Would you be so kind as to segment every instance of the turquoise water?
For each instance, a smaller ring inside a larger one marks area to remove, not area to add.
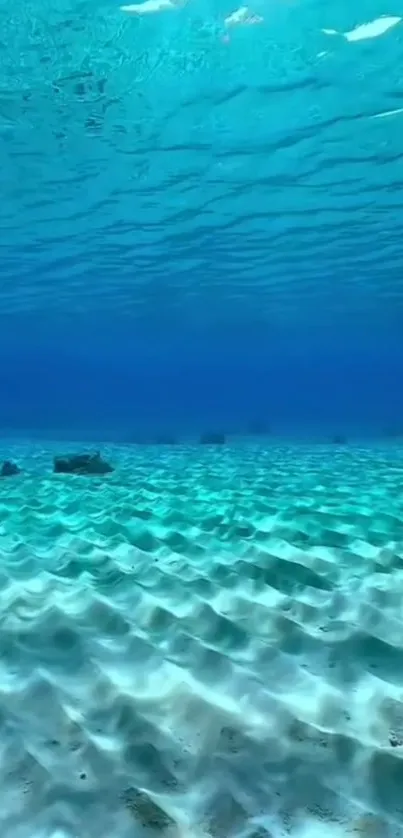
[[[228,2],[149,0],[129,10],[110,0],[38,0],[9,5],[0,2],[0,451],[0,540],[0,835],[6,838],[277,838],[403,838],[403,482],[402,82],[403,34],[401,7],[393,0],[319,4],[318,0],[256,0],[247,8]],[[55,473],[53,459],[98,448],[113,470],[100,476]],[[223,445],[198,444],[205,433],[223,437]]]
[[[401,211],[401,71],[403,40],[398,3],[385,0],[323,5],[315,0],[254,0],[249,9],[263,20],[257,25],[227,23],[238,4],[192,0],[173,10],[151,15],[127,15],[116,2],[30,0],[2,8],[0,146],[2,169],[0,224],[2,235],[0,313],[15,317],[25,315],[45,326],[52,320],[107,318],[109,326],[122,322],[153,330],[191,329],[294,328],[301,323],[333,328],[335,324],[401,330],[402,292],[400,254]],[[367,31],[356,28],[378,20]]]
[[[234,17],[236,3],[191,0],[176,8],[152,14],[128,14],[115,2],[28,2],[1,7],[0,80],[0,393],[0,428],[3,433],[122,439],[125,434],[172,433],[185,438],[211,426],[242,435],[253,417],[265,420],[280,436],[322,426],[323,439],[337,432],[376,436],[403,422],[403,327],[401,265],[401,121],[403,30],[394,0],[321,5],[317,0],[255,0],[249,12]]]
[[[0,481],[1,613],[0,659],[2,739],[0,769],[3,797],[0,818],[4,837],[129,838],[134,835],[258,836],[265,838],[300,836],[399,838],[403,835],[402,784],[403,698],[402,650],[403,538],[402,448],[396,445],[350,446],[270,445],[265,443],[219,447],[108,446],[102,452],[116,470],[103,478],[52,474],[52,455],[69,445],[7,442],[2,449],[22,467],[22,474]]]

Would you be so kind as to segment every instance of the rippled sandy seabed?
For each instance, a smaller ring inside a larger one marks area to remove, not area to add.
[[[51,458],[57,446],[8,446],[1,452],[17,457],[25,473],[0,482],[1,616],[0,648],[1,790],[0,826],[2,838],[131,838],[138,835],[283,836],[403,836],[403,460],[399,447],[362,448],[233,446],[224,449],[112,447],[103,451],[118,468],[104,479],[51,475]]]

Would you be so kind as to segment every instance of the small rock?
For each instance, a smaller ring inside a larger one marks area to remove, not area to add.
[[[21,469],[12,461],[7,460],[3,462],[0,472],[0,477],[6,477],[13,476],[17,475],[21,473]]]
[[[391,747],[401,747],[403,744],[403,740],[398,736],[394,733],[391,733],[389,740]]]
[[[206,432],[201,435],[199,441],[200,444],[213,445],[223,445],[226,441],[224,433],[214,432]]]
[[[90,475],[103,475],[114,471],[113,467],[101,458],[100,452],[93,452],[95,453],[73,454],[62,456],[56,456],[54,459],[54,473]]]

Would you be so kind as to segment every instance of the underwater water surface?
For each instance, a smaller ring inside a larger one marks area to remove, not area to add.
[[[254,0],[247,12],[230,1],[189,0],[149,14],[129,14],[111,0],[35,0],[9,5],[2,1],[0,60],[1,257],[0,315],[32,314],[41,319],[98,316],[151,328],[196,328],[289,327],[304,323],[401,329],[403,300],[401,265],[402,176],[402,81],[403,29],[396,0],[321,3],[316,0]]]

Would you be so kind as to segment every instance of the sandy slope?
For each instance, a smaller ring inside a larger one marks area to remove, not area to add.
[[[17,456],[27,474],[0,482],[0,781],[1,785],[0,828],[2,838],[130,838],[143,834],[241,836],[316,838],[352,837],[389,838],[403,836],[403,458],[399,448],[359,449],[237,447],[213,451],[194,448],[111,448],[107,453],[119,468],[104,480],[56,476],[50,473],[52,446],[3,446],[3,454]]]

